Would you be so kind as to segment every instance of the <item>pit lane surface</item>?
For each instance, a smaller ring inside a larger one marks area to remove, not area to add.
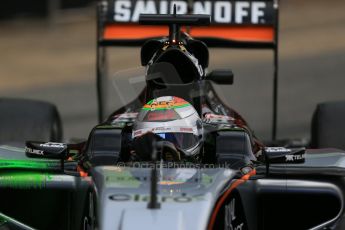
[[[56,103],[63,117],[65,138],[78,137],[86,138],[90,130],[97,122],[97,112],[95,82],[95,30],[94,9],[90,7],[81,11],[62,12],[62,18],[52,25],[41,21],[23,18],[18,20],[1,22],[0,51],[0,97],[20,97],[46,100]],[[333,100],[345,100],[344,88],[345,84],[344,68],[345,64],[345,2],[341,0],[331,1],[296,1],[281,2],[280,64],[278,137],[309,137],[310,122],[313,110],[318,102]],[[272,91],[272,53],[268,51],[245,51],[226,49],[211,49],[210,67],[231,67],[235,74],[235,85],[222,87],[222,97],[233,107],[246,117],[258,136],[264,139],[270,138]],[[112,50],[110,65],[112,66],[111,73],[121,69],[132,68],[139,65],[139,48],[117,48]]]

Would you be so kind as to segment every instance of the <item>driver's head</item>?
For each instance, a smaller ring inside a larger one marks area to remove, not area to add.
[[[134,139],[139,137],[147,133],[153,133],[166,141],[173,143],[177,149],[183,150],[184,153],[188,156],[194,156],[199,153],[202,140],[202,122],[197,112],[190,103],[180,98],[172,96],[164,96],[151,100],[142,108],[134,125],[132,135]]]

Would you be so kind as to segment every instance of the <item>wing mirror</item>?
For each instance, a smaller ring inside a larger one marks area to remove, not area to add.
[[[48,142],[39,142],[27,141],[26,143],[25,152],[28,157],[37,158],[61,159],[63,159],[67,156],[68,150],[67,144],[62,143]]]
[[[263,152],[264,152],[265,157],[268,164],[289,164],[304,163],[305,161],[305,148],[303,147],[301,148],[291,149],[283,147],[266,147]]]
[[[211,81],[217,84],[230,85],[232,85],[234,80],[234,76],[232,70],[228,69],[217,69],[219,70],[214,70],[209,73],[206,77],[206,81],[207,80]]]

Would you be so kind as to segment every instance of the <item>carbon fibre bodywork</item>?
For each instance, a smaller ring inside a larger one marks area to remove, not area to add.
[[[79,229],[87,226],[98,229],[136,229],[143,226],[153,229],[203,229],[210,228],[217,229],[231,226],[240,229],[343,229],[345,172],[345,152],[336,149],[330,150],[307,151],[305,164],[281,164],[271,165],[268,175],[265,166],[257,166],[256,174],[246,179],[239,171],[223,168],[204,169],[201,165],[191,164],[183,169],[179,164],[169,166],[157,164],[158,172],[158,195],[159,209],[148,209],[152,164],[108,166],[97,166],[90,171],[89,176],[81,177],[60,172],[59,162],[34,161],[43,167],[31,168],[32,159],[26,159],[28,164],[15,164],[24,159],[24,149],[12,149],[0,147],[2,172],[0,178],[1,210],[3,221],[2,226],[8,226],[12,229],[28,229],[20,226],[19,222],[38,229]],[[12,170],[3,171],[6,166],[11,166]],[[5,162],[4,158],[13,158]],[[17,166],[14,171],[13,164]]]
[[[146,68],[145,80],[146,86],[140,95],[131,103],[127,104],[104,119],[104,85],[106,58],[104,47],[112,45],[134,45],[146,41],[148,37],[127,37],[114,28],[134,29],[133,24],[126,28],[126,22],[120,21],[134,3],[143,4],[143,1],[101,1],[98,7],[97,79],[100,123],[91,130],[88,140],[77,144],[28,142],[25,149],[0,145],[0,229],[191,229],[269,230],[274,229],[344,229],[345,151],[335,149],[307,150],[303,148],[267,148],[258,140],[243,118],[233,109],[220,100],[211,82],[232,83],[232,72],[224,71],[229,79],[220,81],[225,75],[207,74],[208,54],[207,45],[221,47],[269,48],[274,50],[275,57],[273,119],[273,141],[275,136],[277,92],[278,1],[263,0],[259,1],[247,1],[211,2],[218,7],[229,7],[234,4],[237,17],[213,28],[207,36],[199,30],[200,40],[195,40],[186,33],[180,33],[180,26],[209,22],[210,16],[177,15],[175,5],[173,15],[145,15],[140,23],[169,26],[169,37],[155,38],[146,43],[142,50],[142,63]],[[157,159],[156,149],[150,152],[150,161],[132,161],[131,154],[137,150],[133,146],[132,128],[139,111],[145,103],[160,96],[178,96],[192,104],[202,119],[203,145],[197,158],[176,162]],[[232,37],[235,33],[227,33],[223,36],[224,29],[232,28],[241,34]],[[158,2],[146,1],[146,10]],[[151,37],[162,30],[151,29],[149,33]],[[211,15],[216,20],[225,15]],[[246,35],[261,35],[248,38]],[[145,35],[145,30],[139,30]]]

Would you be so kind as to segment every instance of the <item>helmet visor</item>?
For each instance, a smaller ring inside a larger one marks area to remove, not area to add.
[[[184,150],[191,148],[197,145],[199,141],[199,138],[193,134],[191,133],[155,133],[159,136],[165,140],[170,142],[174,144],[175,146]]]

